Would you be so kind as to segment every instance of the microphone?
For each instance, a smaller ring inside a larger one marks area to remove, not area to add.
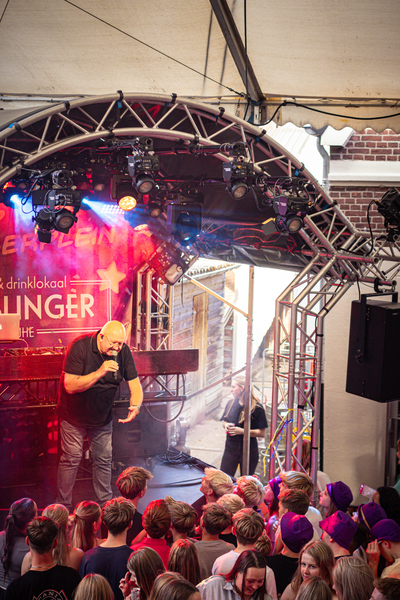
[[[113,349],[110,353],[111,356],[114,361],[118,363],[117,359],[115,358],[118,356],[118,352],[114,350]],[[113,375],[114,380],[117,380],[117,372],[115,371],[114,370]]]

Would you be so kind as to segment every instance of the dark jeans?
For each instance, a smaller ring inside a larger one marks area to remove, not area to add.
[[[57,477],[58,495],[57,501],[65,505],[68,509],[72,509],[72,493],[78,468],[82,457],[83,443],[86,435],[88,436],[93,460],[93,486],[98,502],[102,505],[113,497],[111,485],[112,441],[112,421],[105,426],[94,428],[82,428],[76,427],[62,418],[60,422],[61,442],[61,456],[59,464]]]
[[[240,467],[240,475],[243,475],[242,460],[242,443],[238,446],[226,445],[221,462],[220,470],[233,477],[239,464]],[[258,463],[259,457],[258,446],[250,447],[249,468],[249,475],[253,475]]]

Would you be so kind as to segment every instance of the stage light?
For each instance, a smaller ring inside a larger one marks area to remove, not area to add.
[[[172,236],[181,244],[185,246],[188,246],[194,243],[200,234],[201,230],[201,206],[193,204],[169,204],[167,208],[167,233]]]
[[[106,167],[101,163],[94,162],[91,167],[91,178],[92,188],[94,192],[99,193],[105,190],[109,186],[110,178],[110,173]]]
[[[384,224],[388,234],[387,240],[390,242],[396,241],[400,235],[400,194],[398,190],[394,188],[391,188],[383,195],[380,201],[375,201],[378,211],[384,218]]]
[[[147,206],[147,210],[149,211],[149,216],[153,218],[158,218],[162,213],[164,209],[164,203],[160,201],[154,200],[150,200]]]
[[[68,233],[71,228],[77,221],[77,217],[71,212],[67,208],[63,208],[55,214],[53,221],[54,225],[54,229],[64,233]]]
[[[248,193],[249,189],[248,182],[253,179],[254,173],[254,167],[253,163],[242,160],[244,159],[234,157],[233,161],[223,163],[223,178],[227,185],[227,189],[232,198],[239,200],[243,198]]]
[[[286,228],[289,233],[297,233],[302,228],[304,224],[303,220],[300,216],[296,215],[292,215],[286,218]]]
[[[141,174],[137,176],[136,181],[136,188],[138,192],[144,195],[148,195],[153,189],[155,185],[155,183],[153,179],[148,175],[144,174]]]

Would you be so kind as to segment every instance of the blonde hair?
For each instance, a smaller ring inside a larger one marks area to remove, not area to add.
[[[166,571],[159,575],[155,580],[150,596],[150,600],[161,600],[163,593],[164,589],[171,581],[179,579],[180,580],[185,579],[177,572]]]
[[[114,600],[114,595],[111,587],[107,579],[101,575],[92,573],[85,576],[78,585],[73,596],[74,600]]]
[[[261,405],[259,399],[256,395],[255,386],[251,383],[251,406],[250,410],[252,414],[253,413],[257,405]],[[243,388],[243,392],[246,384],[246,380],[245,376],[240,376],[232,378],[232,383],[234,382],[238,385]],[[239,424],[244,422],[244,415],[245,409],[244,411],[244,407],[239,416],[238,421]]]
[[[302,472],[296,471],[288,471],[286,472],[281,472],[280,477],[283,483],[290,489],[300,489],[306,492],[310,498],[313,493],[314,489],[314,485],[310,477],[306,474]]]
[[[206,467],[204,471],[206,479],[210,486],[213,492],[214,496],[218,499],[224,495],[230,493],[232,493],[234,489],[234,485],[230,476],[225,473],[224,472],[211,467]]]
[[[165,498],[165,502],[167,503],[171,518],[172,525],[178,533],[189,533],[194,527],[197,520],[197,512],[192,506],[185,502],[174,500],[171,496],[167,495]]]
[[[259,537],[254,546],[254,549],[259,551],[265,557],[270,555],[272,550],[272,544],[271,540],[266,532],[264,531],[262,535]]]
[[[73,524],[71,540],[72,546],[81,549],[85,552],[96,546],[96,539],[93,526],[101,517],[101,511],[100,507],[96,502],[88,501],[83,501],[76,506],[73,515]]]
[[[343,600],[369,600],[372,594],[374,588],[373,584],[374,576],[370,567],[363,559],[355,556],[339,558],[334,569],[333,574],[334,585],[336,590]]]
[[[222,506],[226,509],[233,515],[245,508],[245,503],[243,499],[238,495],[233,493],[229,493],[224,495],[218,499],[217,503]]]
[[[299,591],[296,597],[296,600],[332,600],[333,594],[331,589],[326,582],[318,577],[310,577],[301,584]]]
[[[236,493],[239,493],[243,499],[247,507],[251,508],[254,506],[259,506],[263,502],[265,495],[265,489],[261,482],[256,477],[250,476],[242,476],[237,479],[236,487],[237,489]]]
[[[128,467],[118,477],[116,484],[121,495],[126,498],[132,500],[136,498],[140,492],[144,490],[147,484],[147,481],[153,478],[153,475],[147,470],[142,467]]]
[[[67,531],[67,527],[69,515],[67,508],[61,504],[53,504],[46,507],[43,511],[42,516],[50,518],[57,523],[58,527],[57,539],[58,543],[56,547],[53,551],[53,559],[58,565],[67,566],[69,558],[69,543]]]

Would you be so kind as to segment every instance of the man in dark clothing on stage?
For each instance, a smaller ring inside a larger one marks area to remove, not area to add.
[[[81,460],[84,437],[88,435],[93,461],[93,486],[99,502],[103,504],[113,497],[111,486],[112,436],[112,407],[117,390],[122,380],[126,380],[130,391],[128,417],[118,421],[124,424],[132,421],[139,413],[143,395],[141,386],[130,349],[125,343],[126,333],[124,326],[118,321],[110,321],[98,332],[81,336],[72,341],[68,347],[64,362],[62,375],[60,381],[57,411],[60,418],[61,446],[62,451],[58,471],[58,501],[70,509],[72,505],[72,492],[78,467]]]
[[[52,553],[57,544],[58,525],[52,519],[45,517],[39,517],[32,520],[27,527],[27,537],[29,541],[32,563],[29,571],[11,582],[7,588],[4,596],[5,600],[33,600],[39,598],[50,598],[54,600],[71,600],[74,591],[78,585],[81,578],[75,569],[69,567],[57,565],[54,561]]]

